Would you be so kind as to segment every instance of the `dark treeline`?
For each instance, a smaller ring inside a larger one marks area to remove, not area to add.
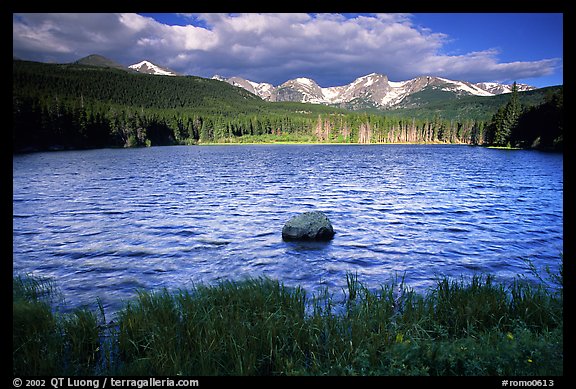
[[[405,118],[377,113],[355,112],[318,105],[295,103],[268,103],[244,90],[219,81],[188,76],[184,77],[154,76],[128,73],[120,70],[78,65],[58,65],[19,61],[13,61],[13,146],[15,151],[32,150],[146,146],[222,142],[279,142],[402,143],[460,143],[478,145],[502,144],[495,118],[489,124],[481,120],[446,119],[437,114],[431,118]],[[529,127],[533,123],[542,123],[551,128],[557,124],[548,120],[549,110],[558,113],[558,98],[561,119],[561,95],[540,106],[522,111],[517,117],[505,143],[528,147],[549,144],[548,136],[542,136],[542,127]]]
[[[494,115],[488,125],[485,137],[485,142],[491,145],[507,147],[532,148],[561,151],[563,147],[563,90],[561,89],[553,93],[549,93],[542,104],[530,107],[521,106],[518,97],[518,92],[514,83],[513,91],[508,102],[500,107]]]

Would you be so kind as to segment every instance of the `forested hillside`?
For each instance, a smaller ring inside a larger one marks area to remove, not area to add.
[[[485,142],[492,145],[509,147],[532,148],[561,151],[563,147],[563,91],[561,89],[554,92],[550,91],[542,104],[528,107],[522,106],[517,92],[514,89],[507,104],[501,105],[493,116],[487,128]]]
[[[429,115],[417,115],[413,112],[369,112],[353,112],[321,105],[297,103],[276,103],[266,102],[245,90],[220,81],[189,76],[175,77],[128,73],[122,70],[74,64],[47,64],[14,60],[13,65],[13,146],[15,151],[112,147],[128,147],[219,142],[276,142],[281,141],[365,143],[439,143],[485,144],[494,142],[488,130],[493,121],[465,115],[451,116],[437,110]],[[516,143],[521,144],[522,134],[516,131]],[[523,122],[518,115],[516,123]]]
[[[489,121],[498,108],[504,105],[510,100],[512,95],[507,93],[491,97],[473,96],[463,96],[459,98],[452,97],[451,99],[427,99],[428,103],[426,105],[416,108],[392,109],[385,112],[390,116],[404,116],[420,118],[429,117],[436,115],[454,119],[466,118],[476,120]],[[547,96],[559,93],[563,90],[561,86],[555,86],[520,92],[518,92],[518,100],[521,106],[527,107],[531,107],[539,105],[546,101]],[[421,95],[418,93],[411,97],[411,100],[422,99]],[[428,91],[425,93],[432,93]]]

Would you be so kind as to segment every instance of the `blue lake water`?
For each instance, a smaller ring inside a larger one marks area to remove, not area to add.
[[[424,291],[441,275],[458,278],[486,272],[505,282],[521,274],[530,277],[525,259],[530,259],[539,268],[557,269],[563,249],[563,155],[531,151],[513,151],[449,145],[380,145],[360,146],[324,145],[264,145],[260,146],[163,147],[38,153],[13,156],[13,273],[54,278],[69,308],[95,304],[97,296],[108,311],[116,311],[140,289],[187,288],[199,283],[211,284],[223,279],[269,276],[290,285],[301,285],[312,295],[327,287],[337,295],[346,285],[346,272],[353,272],[370,288],[376,288],[397,276],[404,276],[408,287]],[[282,242],[281,227],[292,215],[309,210],[323,210],[331,220],[337,234],[329,244],[303,244]]]

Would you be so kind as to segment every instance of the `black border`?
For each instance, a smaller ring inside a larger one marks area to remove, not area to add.
[[[229,1],[122,0],[118,1],[98,0],[75,2],[58,0],[48,1],[5,0],[1,5],[4,28],[9,29],[11,25],[12,13],[19,12],[255,12],[341,12],[350,13],[395,12],[472,12],[511,12],[516,13],[551,12],[564,14],[564,85],[564,101],[570,108],[574,102],[574,67],[573,55],[576,38],[573,0],[499,0],[475,0],[441,1],[431,0],[375,1],[357,0],[321,2],[311,0],[261,1]],[[375,386],[388,383],[414,386],[437,385],[462,388],[466,384],[481,385],[487,388],[502,388],[502,380],[520,380],[549,379],[554,380],[554,387],[563,388],[567,382],[574,382],[574,348],[576,344],[572,330],[575,322],[573,316],[565,314],[564,349],[564,377],[282,377],[283,383],[299,385],[306,384],[319,385],[326,384]],[[564,240],[564,291],[565,311],[569,313],[574,304],[575,255],[572,236],[576,217],[574,203],[576,199],[573,154],[575,128],[564,132],[565,139],[564,164],[564,235],[569,237]],[[7,236],[12,227],[11,179],[12,174],[11,137],[5,127],[1,145],[7,149],[2,151],[2,173],[3,181],[1,185],[2,207],[2,230]],[[224,385],[268,386],[275,381],[276,377],[188,377],[200,380],[200,387],[220,387]],[[12,263],[3,267],[2,278],[7,297],[12,293],[8,289],[12,284]],[[8,105],[12,88],[10,83],[4,89]],[[5,69],[11,69],[10,56],[4,55]],[[11,364],[7,384],[14,388]],[[8,258],[12,258],[12,252],[2,256],[4,263],[8,264]],[[2,349],[7,356],[2,360],[6,361],[9,348],[6,341]],[[3,76],[3,82],[9,82],[9,77]],[[44,377],[48,387],[50,377]],[[13,246],[4,244],[6,251]],[[7,363],[2,367],[8,370]]]

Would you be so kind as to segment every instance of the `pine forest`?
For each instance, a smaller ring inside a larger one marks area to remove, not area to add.
[[[130,73],[122,70],[74,64],[47,64],[13,60],[13,151],[23,151],[117,147],[134,147],[183,144],[284,142],[317,143],[445,143],[563,150],[563,87],[554,87],[535,95],[514,91],[506,96],[476,98],[463,108],[455,111],[454,105],[438,109],[352,111],[316,104],[267,102],[241,88],[215,80],[191,76],[170,77]],[[492,102],[486,109],[465,115],[479,99]]]

